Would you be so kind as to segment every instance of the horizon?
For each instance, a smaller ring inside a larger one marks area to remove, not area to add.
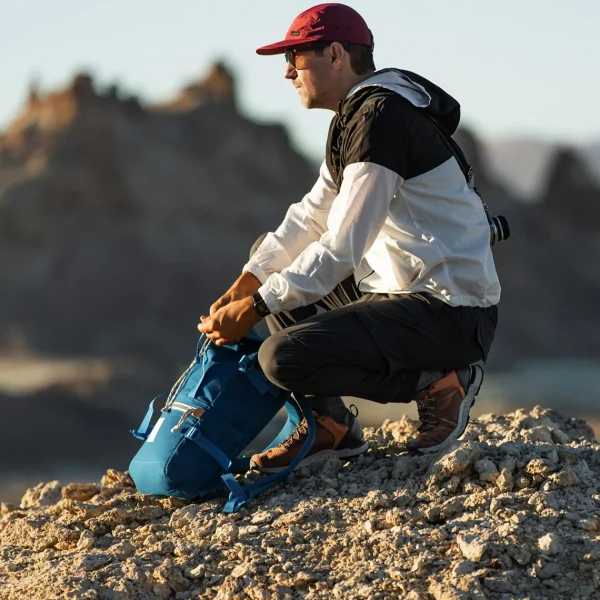
[[[248,118],[261,122],[278,122],[287,127],[293,146],[314,160],[322,158],[331,111],[303,109],[289,82],[283,79],[283,58],[256,56],[255,47],[281,39],[295,16],[314,3],[292,1],[283,6],[274,0],[262,0],[259,10],[240,1],[214,6],[210,22],[205,18],[202,7],[187,0],[173,0],[167,13],[161,3],[133,0],[125,5],[112,1],[82,6],[73,0],[57,0],[52,6],[33,0],[26,5],[4,6],[0,46],[12,60],[6,62],[0,97],[0,131],[4,131],[23,108],[31,82],[37,80],[42,95],[64,87],[77,71],[87,71],[100,88],[115,83],[125,92],[137,96],[146,107],[169,100],[188,83],[199,80],[213,62],[221,59],[236,76],[239,108]],[[361,13],[374,33],[376,67],[403,67],[429,78],[456,97],[463,107],[461,125],[471,128],[485,143],[523,141],[586,147],[600,144],[600,115],[571,107],[576,90],[569,81],[585,81],[586,97],[600,96],[600,80],[588,76],[600,67],[594,41],[594,13],[600,18],[600,6],[587,0],[579,0],[567,7],[555,0],[550,0],[541,10],[509,0],[501,7],[480,5],[472,0],[459,0],[451,6],[438,0],[431,6],[413,6],[405,13],[390,1],[370,2],[359,0],[345,2]],[[564,72],[570,73],[566,85],[557,78]],[[40,17],[31,22],[32,10]]]

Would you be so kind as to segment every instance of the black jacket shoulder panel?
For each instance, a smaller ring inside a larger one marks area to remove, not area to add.
[[[332,121],[328,138],[327,165],[339,189],[346,166],[359,162],[372,162],[392,170],[405,180],[418,176],[438,166],[449,159],[452,155],[447,146],[423,109],[414,107],[410,102],[392,90],[375,86],[370,86],[361,90],[340,104],[340,110]]]

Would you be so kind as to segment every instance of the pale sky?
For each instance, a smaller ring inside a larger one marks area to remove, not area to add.
[[[282,39],[295,16],[314,3],[294,0],[230,0],[226,2],[179,0],[0,0],[0,131],[15,117],[24,101],[29,83],[36,76],[45,92],[64,85],[76,70],[88,69],[101,85],[116,82],[127,92],[138,94],[148,103],[173,97],[181,86],[199,77],[213,60],[221,57],[238,73],[240,106],[253,118],[286,123],[296,146],[318,160],[323,156],[327,127],[333,112],[304,109],[290,82],[283,79],[284,58],[256,56],[256,47]],[[463,106],[463,123],[474,126],[485,139],[525,137],[581,144],[600,140],[600,2],[593,0],[508,0],[497,2],[477,0],[431,0],[413,3],[400,0],[347,0],[364,17],[375,36],[375,60],[377,68],[398,67],[414,71],[434,81],[458,99]]]

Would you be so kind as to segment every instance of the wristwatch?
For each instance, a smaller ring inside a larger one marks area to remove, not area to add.
[[[251,295],[254,303],[255,310],[260,317],[265,317],[270,314],[271,314],[269,309],[266,304],[259,292],[257,292]]]

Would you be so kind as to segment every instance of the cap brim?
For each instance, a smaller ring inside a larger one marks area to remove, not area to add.
[[[321,40],[323,38],[313,37],[312,38],[292,39],[288,39],[275,43],[261,47],[256,50],[256,53],[260,55],[271,55],[284,54],[288,48],[301,46],[301,45]]]

